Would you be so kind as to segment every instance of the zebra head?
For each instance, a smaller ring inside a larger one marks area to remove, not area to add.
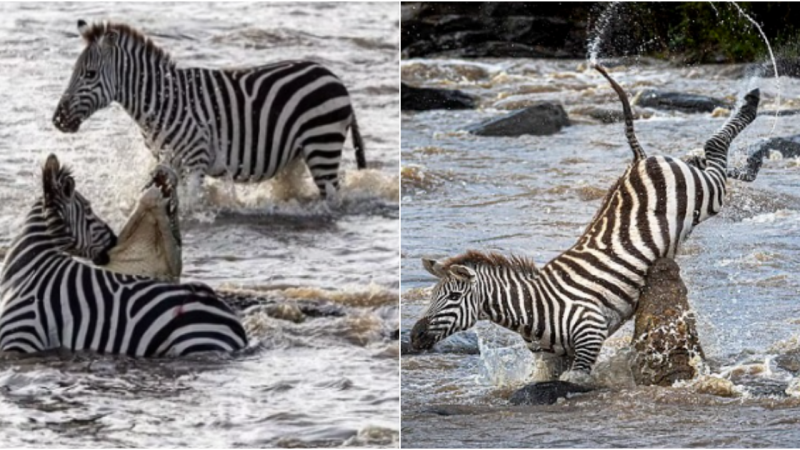
[[[78,29],[87,45],[77,60],[68,86],[60,100],[53,117],[53,122],[56,128],[63,132],[73,133],[78,131],[82,122],[86,120],[95,112],[108,106],[116,96],[116,73],[114,61],[114,52],[116,51],[119,32],[105,24],[88,25],[84,20],[78,20]]]
[[[64,242],[64,251],[76,256],[93,260],[97,264],[106,264],[108,257],[108,251],[116,245],[117,237],[110,227],[102,220],[94,214],[89,201],[75,189],[75,183],[69,168],[65,166],[61,166],[56,156],[52,154],[47,158],[43,170],[44,214],[49,234]]]
[[[411,332],[411,346],[416,349],[429,349],[438,342],[457,332],[466,330],[474,326],[479,317],[480,301],[480,293],[477,272],[472,268],[465,265],[454,264],[446,266],[440,262],[430,259],[422,259],[423,265],[426,270],[439,279],[432,293],[432,301],[422,318],[417,321]]]

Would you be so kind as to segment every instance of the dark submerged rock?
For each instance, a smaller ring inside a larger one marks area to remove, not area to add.
[[[512,405],[545,405],[554,404],[560,398],[568,398],[573,394],[577,394],[589,392],[594,390],[590,387],[558,380],[553,381],[534,383],[529,384],[513,393],[509,400]]]
[[[794,135],[796,136],[782,137],[778,137],[772,138],[761,144],[758,144],[758,148],[753,154],[760,154],[767,157],[770,150],[779,152],[784,158],[791,158],[800,157],[800,135]]]
[[[438,109],[446,109],[450,110],[463,109],[471,109],[475,107],[474,98],[458,90],[437,89],[429,88],[420,88],[401,83],[401,110],[424,111]]]
[[[711,112],[718,107],[730,109],[732,105],[724,100],[706,96],[676,92],[671,92],[648,89],[639,94],[635,105],[641,107],[647,107],[665,110],[675,110],[687,113],[698,113]]]
[[[680,269],[673,259],[663,258],[656,261],[648,273],[635,315],[635,327],[632,341],[636,354],[633,365],[633,372],[636,383],[640,385],[671,386],[676,380],[685,380],[694,378],[697,370],[689,363],[695,354],[705,358],[697,332],[694,314],[688,302],[687,289],[680,276]]]
[[[562,106],[546,102],[542,102],[524,109],[516,111],[498,118],[491,119],[477,124],[470,125],[465,129],[470,133],[481,136],[499,136],[514,137],[524,135],[551,135],[556,133],[564,127],[570,125],[569,119]]]

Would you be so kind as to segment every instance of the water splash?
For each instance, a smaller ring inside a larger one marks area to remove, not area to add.
[[[781,88],[780,81],[775,57],[769,41],[760,25],[754,19],[744,12],[736,2],[730,2],[737,10],[740,16],[748,20],[756,29],[759,33],[767,47],[773,67],[776,85],[777,94],[776,97],[776,106],[775,115],[769,137],[772,137],[776,128],[779,116]]]
[[[611,2],[608,6],[601,14],[594,27],[594,38],[592,38],[588,45],[589,61],[591,67],[597,64],[600,42],[601,44],[604,32],[617,8],[618,2]]]

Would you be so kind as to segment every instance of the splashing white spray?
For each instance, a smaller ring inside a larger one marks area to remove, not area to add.
[[[779,76],[776,62],[772,48],[761,26],[751,17],[743,11],[737,3],[732,1],[731,3],[737,10],[740,16],[746,19],[754,26],[761,36],[766,45],[772,62],[774,73],[777,93],[776,98],[776,107],[775,115],[770,133],[770,137],[772,136],[777,125],[779,114],[781,89]]]
[[[616,11],[618,2],[611,2],[608,6],[601,14],[594,27],[594,36],[590,41],[588,45],[589,61],[590,67],[596,66],[597,62],[600,44],[602,40],[605,29],[608,25],[611,18]]]

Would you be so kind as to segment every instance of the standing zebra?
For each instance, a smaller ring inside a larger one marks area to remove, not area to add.
[[[61,166],[55,155],[50,155],[43,168],[43,197],[37,200],[27,215],[21,232],[13,241],[6,256],[0,279],[0,350],[27,353],[59,348],[74,351],[84,350],[133,356],[175,356],[204,351],[232,351],[243,348],[247,342],[244,330],[236,315],[206,285],[165,283],[146,278],[116,274],[74,259],[72,255],[95,260],[99,264],[107,262],[108,252],[116,243],[116,237],[111,229],[92,212],[89,202],[77,191],[69,169]]]
[[[230,177],[236,181],[262,181],[273,177],[297,157],[303,157],[322,196],[326,195],[326,186],[339,187],[339,167],[348,128],[352,134],[358,169],[366,168],[364,147],[347,89],[338,77],[322,65],[308,61],[283,61],[259,67],[231,70],[216,70],[200,68],[179,68],[167,53],[140,32],[125,24],[104,22],[91,25],[80,19],[77,27],[87,45],[75,64],[71,80],[55,111],[52,123],[63,132],[77,132],[81,124],[95,112],[115,102],[119,103],[138,124],[148,147],[160,159],[165,159],[174,169],[199,176]]]
[[[705,145],[705,168],[701,169],[674,158],[663,156],[647,157],[635,137],[630,109],[623,90],[598,66],[620,96],[626,120],[626,135],[634,155],[633,162],[608,192],[599,210],[575,245],[538,270],[532,262],[522,258],[512,258],[472,251],[440,262],[423,258],[424,268],[438,278],[429,308],[411,331],[411,343],[416,348],[427,348],[456,332],[471,328],[479,319],[488,319],[520,334],[532,351],[569,370],[561,375],[560,380],[581,384],[591,384],[590,373],[604,341],[633,315],[649,269],[656,260],[663,257],[674,258],[681,243],[697,224],[717,214],[722,206],[726,190],[727,151],[733,139],[755,119],[759,100],[759,90],[753,90],[745,96],[745,102],[736,113]]]

